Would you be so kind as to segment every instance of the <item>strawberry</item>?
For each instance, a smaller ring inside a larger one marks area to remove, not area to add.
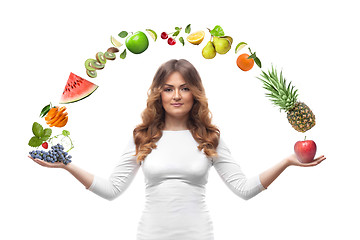
[[[42,143],[42,147],[45,149],[49,148],[48,147],[48,143],[47,142],[43,142],[45,143]]]

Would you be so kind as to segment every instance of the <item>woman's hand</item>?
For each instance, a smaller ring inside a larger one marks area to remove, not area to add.
[[[68,163],[66,166],[64,163],[60,162],[51,163],[39,159],[35,159],[30,156],[27,156],[31,159],[36,163],[42,166],[50,168],[61,168],[66,170],[70,173],[88,189],[91,185],[93,181],[94,177],[94,175],[85,171],[71,163]]]
[[[65,164],[61,162],[57,162],[53,163],[48,162],[35,158],[30,157],[32,156],[27,156],[31,159],[36,163],[42,166],[50,168],[64,168],[65,166]]]
[[[294,166],[309,167],[318,165],[320,163],[326,159],[323,155],[315,159],[314,160],[313,162],[309,163],[301,163],[297,158],[295,154],[293,154],[281,161],[279,163],[260,174],[260,180],[262,184],[265,189],[285,170],[288,166]]]
[[[327,158],[323,155],[320,156],[314,159],[312,162],[308,163],[301,163],[297,158],[295,154],[293,154],[286,158],[287,161],[289,166],[295,166],[306,167],[310,167],[315,166],[319,164]]]

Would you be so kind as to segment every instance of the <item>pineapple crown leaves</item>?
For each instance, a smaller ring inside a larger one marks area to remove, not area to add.
[[[273,104],[280,107],[280,111],[283,110],[287,112],[294,107],[297,100],[298,95],[297,93],[297,89],[294,90],[295,87],[291,85],[291,81],[287,86],[286,80],[283,76],[281,70],[279,78],[276,70],[272,65],[272,69],[268,71],[268,75],[266,72],[262,71],[261,78],[257,77],[259,79],[263,82],[264,86],[262,87],[270,92],[265,95],[273,102]]]

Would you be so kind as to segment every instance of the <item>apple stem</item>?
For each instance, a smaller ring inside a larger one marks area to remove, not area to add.
[[[305,135],[304,142],[306,140],[306,136]]]

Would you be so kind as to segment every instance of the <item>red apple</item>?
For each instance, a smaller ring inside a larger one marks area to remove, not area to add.
[[[317,147],[316,146],[315,142],[312,140],[303,140],[305,141],[300,141],[296,142],[294,146],[294,150],[298,160],[303,163],[309,163],[313,161],[315,156]]]

